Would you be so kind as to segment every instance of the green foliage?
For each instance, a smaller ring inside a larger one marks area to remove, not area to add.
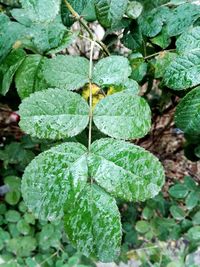
[[[132,237],[125,235],[125,241],[139,243],[138,234],[144,235],[147,240],[152,240],[155,235],[159,240],[178,239],[183,232],[189,241],[199,242],[199,189],[190,178],[185,178],[184,183],[174,185],[169,190],[169,201],[165,201],[159,193],[164,183],[164,170],[158,159],[149,152],[140,147],[125,141],[142,138],[149,133],[151,126],[151,110],[158,109],[161,115],[164,107],[170,107],[172,101],[177,96],[184,97],[177,106],[175,117],[176,126],[184,132],[189,144],[194,146],[195,158],[199,158],[199,142],[200,138],[199,119],[199,74],[199,26],[200,10],[198,5],[187,1],[152,1],[84,0],[54,1],[34,0],[21,0],[20,3],[4,1],[0,18],[0,92],[2,96],[16,95],[15,87],[22,102],[19,107],[21,129],[35,139],[7,143],[0,151],[0,158],[3,162],[4,183],[9,189],[5,196],[5,201],[13,207],[19,203],[21,195],[19,187],[22,183],[22,195],[27,206],[39,220],[64,220],[66,234],[71,242],[81,253],[105,262],[114,261],[119,254],[122,237],[123,219],[121,224],[119,211],[117,205],[119,201],[143,201],[141,216],[134,224],[135,229],[126,224],[125,227]],[[47,249],[58,245],[57,241],[51,239],[54,229],[53,224],[47,224],[36,238],[32,225],[36,224],[35,218],[28,214],[21,216],[25,209],[22,204],[17,211],[11,209],[5,213],[5,220],[11,224],[8,228],[13,238],[6,243],[7,251],[23,257],[29,257],[37,248],[37,241]],[[90,47],[90,55],[81,51],[79,55],[71,55],[70,50],[66,50],[78,36],[89,41]],[[105,30],[103,41],[98,40],[87,23],[96,20]],[[131,50],[128,56],[115,45],[116,39]],[[101,50],[98,59],[93,63],[93,54],[96,44]],[[81,25],[80,32],[70,28],[76,20]],[[35,259],[27,258],[23,263],[32,266]],[[162,217],[156,216],[154,210],[158,210]],[[7,240],[9,235],[3,231],[3,237]],[[87,87],[90,92],[83,97]],[[17,178],[23,174],[22,182]],[[114,45],[110,40],[115,37]],[[62,262],[55,265],[61,266]]]
[[[88,123],[89,119],[89,108],[86,102],[77,94],[71,92],[58,89],[49,89],[44,92],[38,92],[33,94],[28,98],[23,101],[19,108],[19,113],[21,117],[20,126],[28,133],[39,138],[44,139],[61,139],[65,137],[69,137],[74,136],[78,134],[85,129]]]
[[[195,136],[199,136],[200,134],[199,120],[200,100],[200,92],[199,87],[197,87],[187,94],[182,100],[178,106],[176,111],[176,115],[175,120],[178,127],[183,130],[186,134]]]
[[[114,0],[95,0],[95,6],[97,18],[100,24],[105,27],[108,28],[114,28],[122,19],[126,11],[128,2],[127,0],[120,0],[122,1]]]

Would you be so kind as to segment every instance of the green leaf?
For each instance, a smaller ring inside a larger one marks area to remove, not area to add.
[[[200,87],[197,87],[187,94],[181,101],[178,105],[176,111],[175,116],[175,120],[177,127],[184,131],[184,133],[188,134],[189,135],[195,136],[200,134],[200,118],[199,114],[200,106]]]
[[[35,136],[39,138],[57,139],[61,139],[67,137],[75,136],[85,129],[89,121],[89,107],[86,101],[78,94],[60,89],[49,89],[43,92],[37,92],[33,94],[28,98],[24,99],[22,103],[19,108],[19,113],[21,118],[20,123],[20,127],[25,131],[32,136]]]
[[[34,1],[28,0],[20,0],[22,7],[21,9],[16,9],[12,10],[12,16],[22,24],[29,26],[33,23],[45,23],[47,24],[55,20],[55,19],[58,15],[60,10],[60,1],[56,0],[49,1],[47,0],[38,0]]]
[[[130,62],[132,69],[131,77],[132,79],[137,81],[138,82],[142,81],[147,72],[147,64],[144,59],[141,53],[134,53],[130,55]]]
[[[190,228],[188,232],[187,231],[187,235],[190,241],[195,241],[193,242],[198,241],[200,241],[200,226],[195,226],[191,228]]]
[[[14,253],[17,257],[27,257],[31,255],[31,252],[35,250],[37,246],[37,244],[36,239],[30,236],[22,237],[21,236],[16,238],[11,239],[7,242],[6,247],[7,251],[10,252]]]
[[[141,30],[143,34],[149,37],[153,37],[160,33],[162,29],[164,23],[167,19],[170,13],[169,8],[165,7],[159,7],[147,12],[143,12],[142,16],[139,17],[139,23]]]
[[[47,53],[53,49],[57,49],[61,44],[62,46],[62,41],[63,41],[67,32],[65,28],[59,21],[55,21],[48,24],[33,24],[29,29],[27,26],[26,35],[22,40],[24,46],[28,49],[36,53],[42,54]]]
[[[23,62],[19,68],[17,72],[15,77],[15,81],[18,93],[21,99],[23,99],[27,97],[33,92],[43,90],[48,88],[47,82],[44,80],[42,67],[44,63],[44,57],[40,56],[42,55],[28,55]]]
[[[183,209],[178,206],[173,205],[173,206],[170,207],[170,211],[174,219],[179,220],[183,220],[185,217],[185,213]]]
[[[176,36],[182,33],[194,23],[200,16],[200,8],[198,5],[187,3],[186,3],[177,7],[173,10],[172,10],[168,16],[167,23],[167,31],[170,37],[172,36]]]
[[[6,193],[5,197],[5,201],[10,205],[16,205],[19,201],[21,196],[20,192],[16,190],[13,190],[11,191],[7,193]]]
[[[192,28],[187,31],[186,31],[177,39],[176,44],[176,49],[178,53],[183,54],[187,52],[191,52],[191,50],[194,50],[199,49],[200,51],[200,27],[198,26],[193,28]]]
[[[54,220],[62,217],[63,213],[63,205],[68,196],[69,192],[73,192],[77,194],[83,189],[87,181],[88,176],[87,172],[86,151],[87,151],[85,147],[78,143],[66,143],[61,145],[54,147],[49,150],[42,153],[33,160],[25,170],[22,180],[22,192],[24,200],[28,207],[34,214],[37,217],[43,219]]]
[[[192,223],[195,225],[200,225],[200,211],[199,211],[197,212],[196,212],[192,218]]]
[[[192,190],[197,190],[197,188],[198,188],[196,183],[194,179],[193,178],[189,176],[185,176],[184,179],[184,183],[187,187],[188,189],[194,191]]]
[[[27,0],[29,1],[22,0],[22,9],[16,9],[12,10],[12,15],[17,21],[25,26],[25,33],[22,39],[22,43],[26,48],[31,50],[34,52],[36,51],[41,54],[50,50],[56,48],[61,45],[67,31],[63,24],[61,23],[60,12],[60,1],[56,0],[50,1],[45,0],[45,1],[41,0],[33,1]]]
[[[143,234],[147,233],[150,229],[150,225],[149,222],[141,220],[142,221],[138,221],[135,226],[135,228],[139,233]]]
[[[133,19],[137,19],[141,14],[143,10],[143,7],[141,3],[136,1],[131,1],[133,2],[129,2],[127,7],[126,14],[129,18]]]
[[[91,177],[104,189],[116,197],[130,201],[143,201],[156,195],[157,195],[164,183],[164,170],[159,160],[150,153],[142,148],[125,142],[107,138],[93,142],[91,149],[91,154],[89,158],[89,172]]]
[[[135,80],[129,79],[124,83],[124,87],[122,92],[126,93],[129,92],[136,95],[139,94],[140,89],[138,84]]]
[[[55,54],[60,52],[67,48],[74,42],[77,37],[79,32],[77,30],[76,32],[72,32],[71,34],[71,32],[65,33],[65,36],[64,34],[63,38],[59,44],[59,46],[55,48],[54,48],[47,52],[47,54]]]
[[[131,73],[131,69],[127,58],[120,56],[109,56],[109,57],[102,59],[95,65],[93,73],[93,82],[101,86],[115,85],[119,85],[125,83],[130,75]]]
[[[86,59],[82,57],[74,56],[67,56],[59,55],[53,59],[46,60],[43,67],[44,71],[44,75],[46,80],[50,86],[61,88],[69,90],[76,90],[80,88],[89,82],[88,74],[89,68],[89,61]]]
[[[188,209],[193,209],[196,205],[197,207],[200,197],[200,196],[199,192],[195,191],[191,192],[190,192],[187,197],[186,200],[186,205]]]
[[[187,196],[188,192],[188,188],[183,184],[177,184],[173,186],[169,189],[169,194],[173,197],[179,199],[185,198]]]
[[[120,252],[121,234],[121,230],[120,215],[115,200],[104,191],[96,185],[89,186],[88,184],[78,197],[74,194],[70,194],[70,199],[66,202],[64,211],[65,213],[64,219],[65,229],[69,239],[76,248],[87,257],[96,256],[101,262],[110,262],[116,259]]]
[[[154,210],[151,208],[147,206],[143,209],[142,213],[142,217],[146,220],[147,220],[151,219],[154,213]]]
[[[200,82],[199,67],[200,69],[200,38],[199,31],[200,27],[196,27],[186,32],[178,39],[176,44],[177,46],[177,51],[182,55],[178,56],[174,61],[173,60],[166,70],[164,78],[164,81],[167,86],[175,90],[180,90],[189,88],[198,85]]]
[[[99,22],[103,27],[107,28],[111,28],[115,26],[123,17],[123,16],[125,13],[127,8],[128,0],[120,0],[122,1],[114,0],[95,0],[96,15]]]
[[[12,47],[16,40],[18,40],[23,36],[24,30],[24,26],[21,25],[15,22],[11,22],[7,16],[5,14],[1,13],[0,14],[0,23],[1,27],[0,32],[0,48],[1,46],[0,53],[0,62],[5,58],[10,51]]]
[[[22,63],[25,58],[26,54],[23,50],[19,49],[15,50],[13,50],[4,60],[1,64],[0,67],[0,72],[2,73],[3,77],[2,81],[2,85],[0,85],[0,92],[2,95],[6,95],[6,94],[9,90],[14,76],[17,70]]]
[[[132,50],[136,50],[142,47],[143,43],[143,38],[141,30],[138,24],[136,23],[133,24],[133,23],[132,22],[131,27],[126,28],[123,33],[123,36],[121,40],[125,47],[126,46],[128,48]]]
[[[10,210],[12,209],[8,210],[5,214],[5,219],[9,222],[18,222],[20,218],[20,213],[14,210]]]
[[[155,78],[162,78],[164,76],[166,68],[170,65],[172,61],[176,58],[177,54],[175,53],[174,53],[163,51],[164,52],[160,52],[158,56],[156,57],[156,61],[154,66],[155,68]]]
[[[166,27],[163,27],[162,31],[156,36],[153,38],[151,40],[152,43],[157,45],[161,47],[163,49],[167,48],[170,45],[171,41],[171,40],[167,32]]]
[[[11,190],[15,190],[20,191],[21,185],[21,179],[19,177],[15,176],[7,176],[6,178],[5,176],[4,183],[4,184],[8,185],[10,189]]]
[[[119,93],[109,96],[108,96],[99,102],[96,106],[94,112],[94,122],[98,129],[105,134],[118,139],[124,139],[126,140],[139,138],[145,136],[149,131],[151,127],[151,112],[149,107],[146,101],[142,98],[138,96],[134,95],[130,93]]]
[[[24,235],[28,235],[30,233],[31,229],[31,228],[27,222],[23,219],[22,219],[18,221],[17,224],[17,229],[20,233]]]

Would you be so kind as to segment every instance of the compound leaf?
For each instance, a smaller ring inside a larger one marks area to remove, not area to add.
[[[89,175],[103,188],[116,197],[130,201],[143,201],[156,195],[157,195],[164,183],[164,171],[162,166],[158,159],[149,152],[140,147],[125,142],[107,138],[93,142],[91,149],[91,154],[89,158]]]
[[[121,239],[121,229],[120,216],[115,199],[106,193],[106,192],[96,185],[87,185],[78,197],[72,193],[70,200],[66,202],[64,210],[65,215],[64,216],[65,230],[69,238],[69,239],[80,252],[87,256],[96,256],[101,262],[111,262],[119,255]]]
[[[35,136],[39,138],[50,139],[62,139],[68,137],[75,136],[86,128],[89,120],[89,107],[85,100],[78,94],[60,89],[51,88],[43,92],[37,92],[33,94],[29,97],[23,100],[23,101],[19,108],[19,113],[21,117],[20,123],[20,127],[30,135]]]
[[[128,0],[120,0],[122,1],[114,0],[95,0],[95,6],[97,18],[99,22],[103,27],[107,28],[111,28],[118,24],[118,23],[122,18],[126,11],[128,3]]]
[[[35,55],[28,55],[23,62],[17,72],[15,77],[15,81],[18,93],[21,99],[23,99],[27,97],[32,93],[49,88],[43,76],[42,66],[45,58],[40,55]]]
[[[25,170],[22,180],[22,192],[24,200],[28,207],[35,215],[41,219],[55,220],[62,217],[63,213],[63,205],[70,192],[74,192],[75,195],[79,193],[84,187],[87,181],[87,163],[85,154],[87,150],[84,146],[78,143],[64,143],[40,154],[31,162]]]
[[[111,56],[101,60],[95,65],[93,75],[93,82],[101,86],[115,85],[119,85],[125,83],[130,75],[131,73],[131,67],[130,67],[128,59],[124,57],[120,56]]]
[[[105,134],[118,139],[125,139],[125,140],[143,137],[147,134],[151,127],[151,113],[150,108],[146,101],[142,98],[131,93],[117,93],[107,97],[100,101],[95,108],[94,113],[94,122],[98,129]]]
[[[175,115],[175,120],[177,127],[178,127],[186,133],[186,134],[196,136],[200,135],[200,87],[197,87],[187,94],[181,101],[177,107]]]
[[[46,60],[44,64],[44,75],[50,86],[57,87],[69,90],[74,90],[78,89],[83,86],[87,83],[89,82],[88,74],[89,66],[89,61],[86,59],[82,57],[74,56],[67,56],[59,55],[53,59]]]

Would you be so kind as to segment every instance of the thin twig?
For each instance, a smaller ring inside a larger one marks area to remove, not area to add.
[[[106,54],[106,55],[110,55],[110,54],[107,47],[106,46],[102,41],[96,39],[96,38],[91,30],[88,26],[86,20],[85,22],[84,18],[79,15],[73,8],[70,3],[66,0],[64,0],[64,1],[66,5],[66,6],[71,13],[75,20],[79,21],[79,22],[88,33],[91,40],[96,42],[102,49]]]
[[[90,53],[90,57],[89,74],[89,88],[90,92],[89,103],[90,110],[89,115],[89,129],[88,146],[88,151],[90,152],[91,147],[92,135],[92,120],[93,115],[92,98],[92,77],[93,61],[93,55],[95,43],[95,42],[94,40],[91,44]]]
[[[153,54],[149,55],[143,58],[145,59],[145,60],[156,56],[163,52],[173,52],[177,50],[175,49],[168,49],[170,50],[165,50],[157,52]]]

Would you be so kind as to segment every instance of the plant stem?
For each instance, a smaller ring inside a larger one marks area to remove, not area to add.
[[[92,41],[91,44],[90,52],[90,56],[89,73],[89,89],[90,93],[89,100],[89,105],[90,109],[89,116],[89,129],[88,146],[88,151],[90,152],[91,147],[92,135],[92,123],[93,115],[92,98],[92,77],[93,61],[93,55],[95,43],[95,41]]]
[[[110,54],[107,47],[106,46],[102,41],[96,39],[96,38],[93,33],[88,26],[86,21],[74,10],[70,3],[66,0],[63,1],[65,2],[66,6],[71,13],[72,15],[75,19],[75,20],[79,21],[79,22],[88,33],[90,38],[91,38],[91,40],[96,42],[102,49],[105,53],[106,55],[110,55]]]
[[[143,58],[145,59],[145,60],[156,56],[163,52],[172,52],[177,50],[175,49],[168,49],[170,50],[165,50],[157,52],[153,54],[149,55]]]

